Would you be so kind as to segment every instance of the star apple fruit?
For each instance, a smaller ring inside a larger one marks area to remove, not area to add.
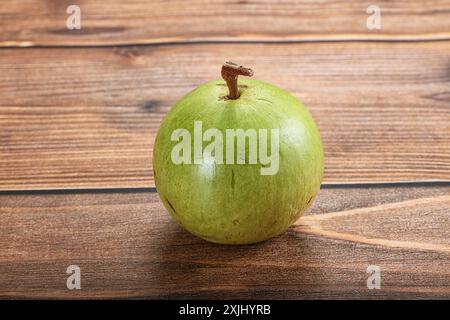
[[[250,76],[254,73],[250,69],[228,62],[222,66],[222,80],[214,80],[201,85],[186,95],[171,108],[159,128],[153,151],[153,166],[156,188],[165,207],[176,222],[196,236],[215,243],[228,244],[249,244],[265,240],[285,232],[312,204],[320,188],[323,176],[324,158],[320,135],[312,116],[300,101],[288,92],[272,84],[246,78],[237,79],[239,75]],[[239,144],[237,133],[245,133]],[[175,159],[174,155],[180,154],[181,159]]]

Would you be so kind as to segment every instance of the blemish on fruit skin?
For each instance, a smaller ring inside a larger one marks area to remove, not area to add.
[[[165,197],[164,198],[164,199],[168,204],[173,211],[176,216],[177,214],[177,213],[175,209],[169,200]]]
[[[235,188],[235,174],[233,168],[231,171],[231,185],[232,191],[234,194]]]
[[[264,101],[268,103],[272,104],[272,101],[269,100],[264,98],[257,98],[257,100]]]

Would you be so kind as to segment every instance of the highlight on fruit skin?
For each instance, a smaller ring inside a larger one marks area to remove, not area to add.
[[[286,91],[272,84],[248,78],[254,74],[252,70],[227,61],[222,67],[221,74],[223,79],[210,81],[201,85],[181,98],[170,110],[161,124],[154,144],[153,165],[156,188],[165,207],[175,221],[192,234],[211,242],[225,244],[246,244],[260,242],[285,232],[312,204],[319,190],[323,175],[323,150],[320,135],[312,116],[299,100]]]

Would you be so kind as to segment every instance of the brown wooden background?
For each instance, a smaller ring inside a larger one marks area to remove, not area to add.
[[[244,0],[240,1],[107,1],[77,0],[82,16],[82,30],[66,30],[66,9],[73,1],[0,1],[0,298],[130,298],[450,298],[450,1],[376,1],[382,12],[382,30],[367,30],[367,1]],[[162,118],[177,99],[206,80],[218,78],[221,62],[231,60],[253,67],[256,78],[272,82],[292,92],[308,106],[321,130],[326,156],[324,185],[312,209],[283,236],[257,245],[235,247],[211,245],[181,230],[168,216],[154,189],[151,159],[153,141]],[[71,264],[80,265],[82,290],[66,289],[66,268]],[[382,289],[368,290],[366,268],[372,264],[382,267]]]

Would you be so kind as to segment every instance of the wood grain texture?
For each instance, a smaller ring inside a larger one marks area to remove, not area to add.
[[[319,1],[293,0],[232,1],[224,0],[195,1],[113,0],[108,1],[80,0],[76,2],[81,8],[82,26],[80,30],[67,30],[66,25],[67,14],[65,9],[74,2],[67,0],[38,0],[16,1],[0,1],[0,46],[92,45],[145,44],[153,43],[215,41],[297,41],[352,40],[423,40],[450,39],[450,0],[377,1],[376,4],[381,8],[382,26],[381,30],[367,30],[366,21],[369,15],[366,11],[370,3],[366,1],[333,1],[329,0]]]
[[[307,105],[317,122],[323,138],[325,151],[325,183],[365,183],[393,181],[450,181],[450,41],[429,43],[333,43],[299,44],[202,44],[120,48],[2,49],[0,59],[2,82],[0,86],[0,190],[78,188],[147,187],[153,186],[151,158],[153,141],[159,125],[166,112],[179,98],[205,81],[219,77],[219,67],[224,60],[232,59],[255,69],[255,78],[274,83],[290,91]]]
[[[194,237],[179,228],[170,218],[160,202],[156,193],[146,192],[124,192],[58,193],[0,194],[0,214],[2,221],[0,228],[0,298],[7,298],[81,298],[92,297],[137,298],[256,298],[337,298],[444,298],[450,296],[450,243],[449,239],[450,221],[450,186],[435,187],[392,187],[325,189],[321,190],[313,208],[284,235],[257,245],[237,246],[223,246],[211,244]],[[66,268],[73,263],[81,268],[81,290],[66,290]],[[366,286],[368,265],[379,265],[382,271],[382,290],[368,290]],[[311,229],[312,222],[333,233],[324,234]],[[359,240],[363,238],[381,240],[374,243]]]
[[[450,253],[450,195],[412,200],[399,203],[382,205],[371,208],[356,209],[317,216],[310,216],[301,220],[295,230],[336,239],[389,247],[422,250]],[[443,227],[430,232],[429,223]],[[372,220],[378,220],[377,226],[367,229]],[[378,223],[381,221],[389,221],[389,224]]]
[[[68,0],[0,1],[0,250],[0,298],[207,298],[229,299],[368,298],[450,298],[450,0],[376,1],[382,12],[382,30],[367,30],[367,1],[246,0],[153,1],[149,0],[107,1],[77,0],[82,12],[82,30],[66,30]],[[164,115],[179,98],[205,81],[218,78],[221,64],[230,59],[255,69],[255,78],[275,83],[291,92],[306,104],[316,120],[323,138],[326,158],[324,186],[312,208],[283,235],[260,244],[235,247],[210,244],[184,231],[171,220],[154,191],[151,157],[154,138]],[[81,266],[82,290],[66,289],[66,268],[73,264]],[[382,271],[382,290],[367,290],[367,266],[378,265]]]

